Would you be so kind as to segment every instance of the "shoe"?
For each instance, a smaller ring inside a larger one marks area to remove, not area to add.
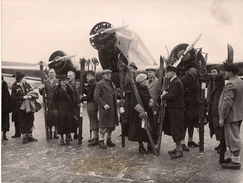
[[[73,138],[76,140],[77,138],[78,140],[78,134],[74,134]]]
[[[15,134],[15,135],[10,138],[17,138],[21,137],[21,135]]]
[[[104,140],[99,140],[99,147],[103,149],[107,149],[107,147],[104,143]]]
[[[32,137],[29,137],[27,138],[29,142],[34,142],[38,141],[38,140]]]
[[[2,139],[3,137],[3,140],[7,140],[9,139],[5,136],[7,135],[3,135]]]
[[[70,145],[70,140],[68,139],[66,139],[66,145]]]
[[[188,147],[184,144],[182,144],[182,150],[184,151],[188,151],[186,152],[190,151]]]
[[[49,139],[52,139],[52,132],[50,132],[49,135]]]
[[[222,168],[225,169],[240,170],[241,168],[241,164],[240,163],[236,163],[232,161],[228,162],[230,163],[224,163],[222,164]]]
[[[107,138],[107,144],[106,142],[108,148],[109,147],[115,147],[115,142],[114,144],[111,140],[111,138]]]
[[[94,146],[99,145],[99,141],[97,137],[96,140],[95,138],[92,142],[88,143],[88,147],[90,147]]]
[[[168,155],[169,153],[171,155],[176,153],[176,148],[170,151],[168,151]]]
[[[171,155],[171,159],[175,159],[180,158],[183,156],[183,151],[176,151],[175,153]]]
[[[26,137],[24,137],[22,141],[23,145],[24,144],[28,143],[28,138]]]
[[[139,146],[139,152],[143,154],[148,154],[149,152],[143,147],[145,146]]]
[[[59,138],[56,131],[54,131],[54,139],[59,139]]]
[[[188,146],[191,147],[199,147],[199,144],[195,143],[193,140],[192,142],[188,142]]]
[[[60,142],[61,145],[65,145],[64,139],[61,139]]]
[[[93,138],[91,139],[89,139],[88,142],[91,142],[95,139]]]
[[[220,150],[220,148],[221,144],[220,144],[216,147],[215,148],[216,152],[218,150]]]

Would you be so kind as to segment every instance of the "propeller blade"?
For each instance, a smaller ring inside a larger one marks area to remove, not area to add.
[[[195,44],[197,43],[200,38],[202,34],[202,33],[193,41],[194,42],[187,46],[187,47],[185,51],[176,62],[176,63],[173,64],[173,66],[177,67],[180,63],[182,58],[190,51],[194,48]]]
[[[89,36],[89,38],[92,38],[98,35],[105,34],[103,33],[111,34],[115,32],[123,29],[129,26],[127,25],[123,25],[125,26],[122,26],[111,28],[106,29],[102,31],[101,31]]]
[[[63,61],[69,60],[70,59],[76,56],[77,55],[66,55],[68,56],[57,57],[50,61],[49,62]]]

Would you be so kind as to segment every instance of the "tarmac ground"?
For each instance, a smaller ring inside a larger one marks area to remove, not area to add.
[[[230,182],[239,183],[243,182],[243,175],[242,170],[230,170],[222,169],[219,163],[219,155],[214,149],[218,144],[214,137],[210,139],[208,125],[205,126],[205,140],[204,153],[200,153],[198,148],[190,148],[190,152],[184,152],[183,157],[172,161],[167,151],[174,149],[175,145],[170,136],[163,135],[160,157],[153,154],[142,154],[138,152],[138,143],[127,141],[124,149],[121,145],[121,136],[120,138],[121,129],[118,125],[112,136],[112,140],[116,143],[116,147],[101,149],[97,146],[93,147],[87,147],[89,136],[89,121],[85,105],[83,121],[83,143],[79,145],[77,140],[73,140],[70,145],[60,145],[60,140],[54,139],[46,141],[45,137],[44,118],[42,109],[37,113],[35,113],[35,128],[33,132],[33,136],[38,139],[38,142],[31,142],[26,144],[22,144],[22,138],[11,138],[14,133],[14,125],[11,121],[10,130],[7,134],[9,141],[1,141],[1,182],[8,182],[71,182],[134,182],[132,183],[140,182],[144,183],[163,182],[223,182],[228,183]],[[195,128],[194,135],[194,140],[198,143],[198,132]],[[229,156],[228,149],[225,156]],[[241,158],[241,164],[243,164],[243,158]],[[243,133],[241,133],[241,138],[243,137]],[[243,151],[240,156],[243,157]]]

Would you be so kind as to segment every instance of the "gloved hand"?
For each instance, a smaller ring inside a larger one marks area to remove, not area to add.
[[[140,119],[141,118],[145,118],[147,115],[145,111],[140,104],[137,104],[134,108],[139,114]]]
[[[143,111],[144,112],[139,113],[139,117],[142,119],[143,118],[147,118],[147,113]]]

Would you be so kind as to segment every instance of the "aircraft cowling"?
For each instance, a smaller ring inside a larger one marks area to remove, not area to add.
[[[70,70],[75,72],[76,70],[76,69],[73,64],[71,60],[70,59],[63,61],[54,61],[55,59],[56,58],[64,56],[66,56],[66,53],[62,51],[58,50],[59,51],[55,51],[49,58],[49,61],[53,61],[49,64],[48,63],[48,67],[51,68],[55,69],[57,75],[66,75],[69,70],[70,72]]]

